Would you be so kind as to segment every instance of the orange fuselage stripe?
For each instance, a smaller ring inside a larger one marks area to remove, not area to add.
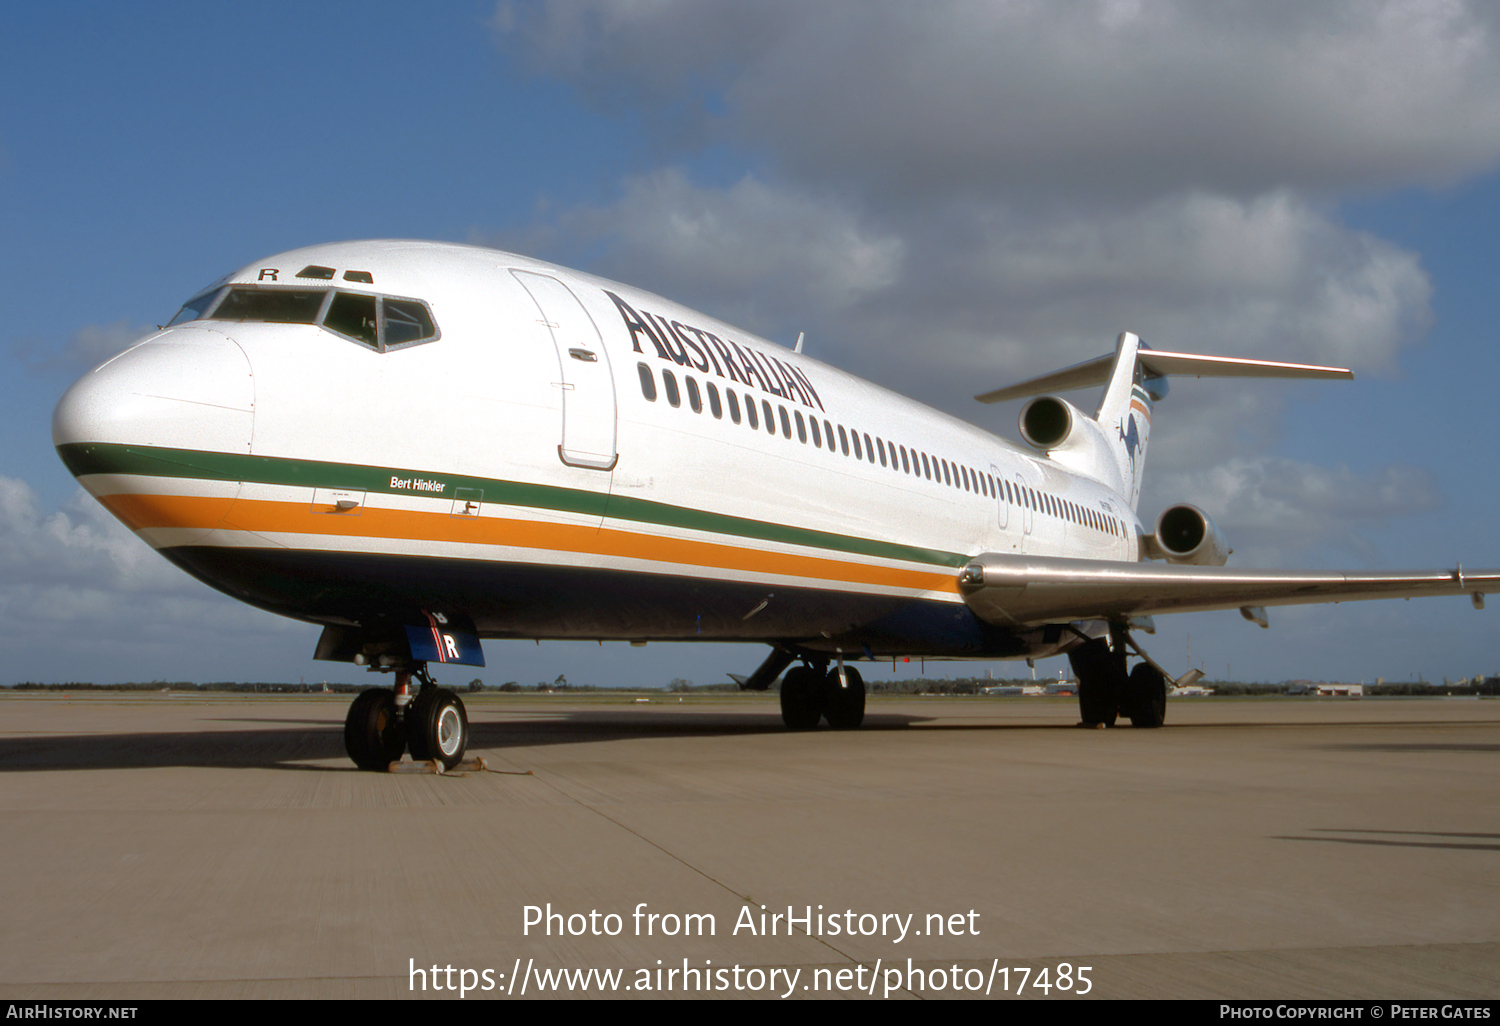
[[[534,521],[364,507],[353,513],[315,513],[308,503],[211,497],[134,494],[114,494],[98,500],[128,526],[137,531],[150,528],[214,529],[506,546],[588,554],[925,591],[958,592],[957,575],[877,566],[844,560],[758,550],[712,542],[671,538],[605,528]]]

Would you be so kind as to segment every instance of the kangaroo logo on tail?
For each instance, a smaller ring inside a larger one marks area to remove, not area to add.
[[[1128,430],[1123,421],[1119,428],[1119,437],[1125,443],[1125,447],[1133,468],[1135,463],[1136,454],[1140,447],[1140,438],[1134,413],[1128,415]]]

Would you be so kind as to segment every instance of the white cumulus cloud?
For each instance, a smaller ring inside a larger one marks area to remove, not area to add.
[[[1249,196],[1286,186],[1319,190],[1452,181],[1493,165],[1500,156],[1500,65],[1495,58],[1497,9],[1476,0],[1348,0],[1311,4],[1290,0],[1246,0],[1209,4],[1178,0],[937,0],[920,4],[858,0],[728,0],[710,5],[681,0],[599,5],[578,0],[553,0],[538,6],[500,5],[494,22],[501,47],[536,71],[564,78],[607,109],[637,109],[656,122],[691,126],[694,142],[710,131],[767,148],[797,174],[824,181],[861,183],[889,195],[999,194],[1015,189],[1093,193],[1202,189]]]

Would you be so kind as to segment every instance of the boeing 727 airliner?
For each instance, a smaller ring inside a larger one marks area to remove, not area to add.
[[[57,404],[52,433],[63,462],[93,496],[162,555],[207,584],[259,608],[324,626],[315,655],[393,673],[394,688],[369,688],[349,708],[344,741],[357,766],[380,771],[404,754],[456,766],[469,743],[464,703],[427,673],[431,663],[483,664],[480,638],[768,642],[772,655],[741,686],[765,690],[779,677],[782,718],[790,728],[859,726],[865,689],[851,661],[898,656],[1033,659],[1067,652],[1078,679],[1085,724],[1162,724],[1168,677],[1130,634],[1160,612],[1236,608],[1263,626],[1268,605],[1467,593],[1478,608],[1500,572],[1451,570],[1391,574],[1230,570],[1225,537],[1199,508],[1176,504],[1147,526],[1136,511],[1155,407],[1171,375],[1351,378],[1347,370],[1150,350],[1129,332],[1102,358],[977,398],[991,402],[1034,395],[1020,415],[1025,448],[654,294],[535,260],[474,246],[372,240],[299,249],[246,266],[192,297],[169,324],[81,378]],[[1102,400],[1093,416],[1051,393],[1102,384]]]

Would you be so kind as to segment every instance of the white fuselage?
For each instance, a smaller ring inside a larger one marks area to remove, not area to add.
[[[181,319],[85,376],[58,404],[53,439],[86,488],[159,551],[215,587],[260,606],[317,623],[359,625],[437,609],[471,623],[480,636],[785,641],[816,649],[944,656],[1033,656],[1072,642],[1054,632],[1008,633],[975,620],[959,595],[958,569],[980,552],[1137,561],[1140,526],[1128,499],[1101,482],[851,375],[646,292],[537,261],[471,246],[369,241],[307,248],[259,262],[221,281],[252,314]],[[341,334],[329,299],[317,324],[256,319],[246,291],[302,293],[311,310],[333,289],[347,308],[390,310],[379,340]],[[423,304],[431,316],[429,337],[401,344],[397,319]]]

